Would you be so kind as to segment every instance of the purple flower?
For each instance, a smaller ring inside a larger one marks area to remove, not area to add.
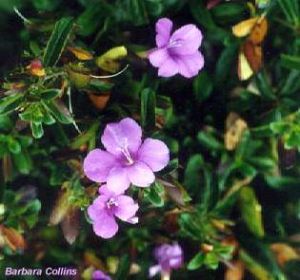
[[[155,257],[158,262],[158,264],[151,267],[150,266],[149,272],[149,276],[152,277],[158,273],[160,272],[163,275],[168,275],[170,274],[172,269],[176,269],[180,268],[183,264],[183,253],[182,249],[179,244],[175,243],[172,245],[168,244],[164,244],[160,246],[155,249],[154,254]]]
[[[198,50],[201,44],[203,36],[200,30],[195,25],[191,24],[185,25],[174,31],[172,35],[171,34],[173,24],[171,20],[167,18],[162,18],[157,21],[156,26],[156,40],[157,48],[151,51],[148,57],[153,66],[159,68],[158,75],[164,77],[170,77],[179,74],[187,78],[190,78],[197,75],[204,65],[204,59],[202,55]]]
[[[126,118],[116,123],[111,123],[107,125],[101,138],[101,140],[106,150],[96,149],[92,150],[85,159],[83,167],[85,173],[88,178],[96,182],[107,182],[107,187],[112,191],[116,193],[123,193],[130,185],[130,183],[140,187],[148,187],[154,182],[155,178],[154,173],[163,169],[169,163],[169,149],[162,141],[154,139],[148,138],[142,142],[142,131],[140,126],[131,118]]]
[[[92,275],[92,280],[111,280],[111,277],[110,277],[106,274],[100,270],[95,270]]]
[[[109,190],[105,184],[99,188],[100,195],[93,202],[88,208],[88,214],[93,223],[93,229],[96,235],[106,239],[113,237],[117,233],[118,229],[118,225],[116,222],[115,217],[117,217],[123,221],[134,224],[138,222],[138,219],[135,215],[139,207],[134,201],[131,197],[118,193],[114,193]]]

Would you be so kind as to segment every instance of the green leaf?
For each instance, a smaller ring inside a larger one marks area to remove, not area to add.
[[[164,4],[166,4],[162,2],[164,1],[158,0],[146,0],[145,2],[146,8],[148,12],[151,16],[158,17],[162,14],[164,8]]]
[[[149,188],[145,189],[145,198],[148,199],[151,204],[156,207],[162,207],[164,204],[164,187],[158,182],[154,182]]]
[[[62,0],[32,0],[33,6],[34,4],[35,9],[42,11],[52,11],[54,10],[61,4]]]
[[[229,44],[222,52],[217,62],[216,66],[215,79],[215,83],[216,83],[218,87],[223,87],[225,81],[228,77],[232,70],[236,68],[236,60],[238,56],[238,50],[239,44],[238,46],[237,42],[232,42],[234,43]]]
[[[206,8],[202,0],[198,1],[199,0],[190,0],[189,3],[191,12],[196,21],[208,29],[216,29],[217,27],[210,13]]]
[[[193,84],[193,93],[195,94],[197,102],[201,102],[205,100],[209,97],[212,92],[213,88],[213,84],[211,79],[209,75],[208,75],[206,71],[203,71],[194,79]]]
[[[259,240],[243,236],[240,241],[241,247],[240,252],[240,256],[243,261],[245,261],[246,266],[258,279],[271,280],[271,279],[276,280],[287,280],[283,274],[276,261],[275,257],[269,248],[268,244],[265,244]]]
[[[39,123],[37,122],[42,122],[43,118],[44,118],[44,114],[42,105],[39,103],[33,103],[27,107],[23,112],[19,114],[20,119],[25,121],[32,122],[30,121],[34,122]]]
[[[300,88],[300,71],[293,69],[290,73],[282,87],[280,91],[280,94],[284,96],[291,95],[297,92]]]
[[[119,262],[117,271],[114,277],[115,280],[122,280],[127,279],[128,274],[129,274],[131,262],[130,263],[130,259],[128,255],[125,255],[121,257]]]
[[[247,268],[252,274],[256,276],[257,279],[262,280],[274,280],[274,279],[263,266],[256,262],[256,260],[249,255],[243,250],[240,250],[239,253],[240,258],[245,264]]]
[[[300,70],[300,57],[298,56],[286,55],[288,54],[282,54],[281,57],[281,62],[282,66],[287,67],[285,68]]]
[[[200,131],[197,136],[197,140],[204,146],[209,149],[213,151],[217,151],[225,149],[224,148],[224,147],[223,143],[222,143],[216,139],[216,137],[211,133],[204,131]]]
[[[148,16],[144,0],[128,0],[128,3],[129,7],[128,12],[131,16],[131,17],[133,24],[138,26],[143,25],[148,23]]]
[[[256,75],[255,80],[257,87],[260,92],[262,97],[268,100],[276,100],[276,98],[270,84],[264,71],[261,71]]]
[[[230,3],[225,3],[217,5],[211,10],[212,15],[216,22],[222,24],[227,25],[236,23],[243,20],[247,14],[248,12],[248,8],[246,4],[247,3],[232,2],[228,2]]]
[[[21,147],[20,143],[16,140],[14,138],[10,137],[8,140],[8,147],[11,153],[15,154],[19,154],[21,151]]]
[[[114,85],[111,83],[104,81],[103,81],[96,79],[91,79],[88,86],[89,86],[90,89],[102,92],[104,92],[108,91],[112,89]]]
[[[26,209],[25,215],[27,224],[28,224],[29,228],[32,228],[36,223],[38,219],[38,213],[40,212],[41,208],[41,202],[37,199],[34,200],[27,204]]]
[[[61,19],[56,23],[53,31],[47,45],[44,56],[43,61],[43,65],[46,67],[50,67],[55,66],[55,65],[58,61],[66,45],[72,30],[73,24],[73,20],[71,17],[67,17]]]
[[[279,188],[277,189],[288,187],[298,187],[300,183],[300,180],[297,176],[296,178],[294,177],[282,176],[284,177],[278,176],[265,176],[265,178],[269,186],[275,188]]]
[[[47,100],[53,99],[61,95],[61,93],[62,93],[60,89],[49,89],[42,91],[39,93],[42,99]]]
[[[179,219],[178,222],[180,226],[181,231],[187,236],[193,240],[202,241],[206,233],[206,229],[203,227],[207,225],[207,221],[205,221],[205,225],[202,224],[200,220],[197,219],[199,218],[187,213],[182,213],[184,214],[181,214]]]
[[[242,218],[250,231],[256,236],[260,238],[264,236],[264,232],[261,209],[263,209],[262,208],[258,201],[254,192],[252,188],[248,187],[243,187],[240,192],[239,201],[240,199],[240,206]]]
[[[161,171],[160,172],[161,175],[164,175],[169,174],[173,172],[178,169],[179,165],[179,162],[177,158],[170,160],[167,166]]]
[[[299,24],[299,12],[300,14],[299,5],[299,1],[297,0],[277,0],[278,3],[286,17],[286,18],[288,21],[296,26]]]
[[[194,256],[189,262],[187,266],[187,269],[190,270],[195,270],[199,268],[204,264],[205,258],[205,254],[201,252],[200,252]]]
[[[17,154],[13,154],[12,157],[14,164],[19,172],[22,174],[29,174],[32,168],[32,162],[28,154],[28,152],[23,150],[22,153]]]
[[[189,158],[185,172],[184,179],[184,185],[191,191],[198,192],[201,186],[202,179],[201,170],[203,169],[204,165],[204,160],[201,154],[196,154]]]
[[[7,96],[0,99],[0,114],[6,114],[14,110],[22,103],[23,99],[23,95],[19,93],[16,94]]]
[[[72,118],[71,114],[65,105],[60,101],[52,101],[52,102],[45,103],[47,107],[56,119],[60,122],[64,124],[69,124],[74,122],[73,118]]]
[[[109,5],[103,1],[99,0],[96,5],[95,3],[88,5],[85,11],[77,18],[76,22],[79,27],[78,33],[83,36],[90,36],[100,28],[100,26],[105,25],[104,20],[111,15],[110,5]]]
[[[8,131],[12,129],[13,125],[13,123],[9,116],[5,115],[0,115],[0,130],[4,131]]]
[[[32,132],[33,137],[37,139],[41,138],[42,137],[44,133],[42,125],[42,123],[38,122],[31,122],[30,124]]]
[[[150,131],[154,129],[155,127],[155,113],[156,101],[155,92],[149,88],[145,88],[141,93],[141,122],[142,126],[146,131]]]

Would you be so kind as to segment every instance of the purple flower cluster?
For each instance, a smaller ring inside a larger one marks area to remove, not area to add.
[[[92,280],[111,280],[111,277],[106,274],[100,270],[95,270],[92,275]]]
[[[190,78],[197,75],[204,65],[204,59],[202,55],[198,50],[202,42],[203,37],[201,32],[194,24],[187,24],[176,30],[171,34],[173,27],[173,22],[167,18],[162,18],[157,21],[156,26],[156,42],[157,48],[151,51],[148,56],[150,62],[153,66],[158,68],[158,75],[164,77],[170,77],[179,74],[187,78]]]
[[[180,268],[183,264],[183,252],[181,247],[176,243],[175,243],[171,245],[169,244],[164,244],[156,248],[154,252],[155,259],[157,260],[158,264],[150,267],[149,270],[149,276],[152,277],[156,275],[157,273],[161,273],[161,275],[170,275],[172,269],[176,269]]]
[[[138,220],[135,214],[139,208],[130,197],[123,194],[129,187],[132,184],[138,187],[149,187],[155,180],[154,172],[162,170],[169,163],[169,149],[162,141],[150,138],[147,138],[142,142],[142,129],[132,118],[126,118],[116,123],[111,123],[107,125],[101,138],[101,141],[106,150],[94,149],[87,155],[84,161],[83,168],[86,175],[90,180],[100,183],[107,183],[99,188],[100,194],[88,208],[88,213],[93,223],[94,232],[98,235],[104,238],[110,238],[115,235],[118,230],[118,226],[115,220],[115,216],[126,222],[137,224]]]

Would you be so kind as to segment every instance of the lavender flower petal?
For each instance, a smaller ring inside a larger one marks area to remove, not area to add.
[[[188,24],[176,30],[172,35],[170,39],[170,49],[172,54],[177,55],[186,55],[193,54],[198,51],[199,48],[201,44],[202,40],[203,37],[201,32],[196,26],[192,24]],[[171,46],[174,45],[174,47]]]
[[[158,76],[165,77],[170,77],[175,75],[178,74],[179,70],[178,71],[178,66],[176,62],[173,58],[170,57],[167,59],[160,65],[158,73]]]
[[[167,146],[161,141],[155,139],[147,138],[143,143],[140,148],[138,152],[138,159],[143,162],[145,163],[155,172],[162,170],[168,163],[170,159],[169,150]]]
[[[167,49],[163,48],[153,49],[149,54],[148,57],[152,65],[156,67],[160,67],[166,60],[170,59]]]
[[[190,78],[197,75],[204,65],[204,59],[201,53],[197,52],[195,54],[182,56],[181,57],[177,59],[177,64],[179,69],[179,73],[183,76],[187,78]]]
[[[142,131],[140,127],[132,118],[126,118],[116,123],[111,123],[107,125],[101,138],[101,140],[107,151],[117,156],[122,156],[126,153],[135,153],[138,149],[141,144]]]
[[[172,30],[173,24],[171,20],[167,18],[161,18],[163,19],[159,19],[156,24],[156,33],[157,31],[156,39],[156,43],[158,47],[160,47],[165,46],[168,42],[170,38],[170,35]]]
[[[106,274],[100,270],[95,270],[92,275],[92,280],[111,280],[111,277],[110,277]]]
[[[145,163],[141,162],[136,162],[134,165],[127,167],[128,176],[131,183],[139,187],[147,187],[151,185],[154,182],[155,178],[155,177],[151,169]]]
[[[99,212],[98,215],[97,221],[93,224],[93,229],[96,235],[97,235],[105,239],[111,238],[112,237],[117,233],[118,229],[118,225],[115,220],[115,218],[111,215],[107,214],[106,212],[102,211],[103,212]]]
[[[107,152],[100,149],[95,149],[90,152],[89,153],[86,157],[83,164],[83,168],[86,175],[90,180],[97,182],[105,182],[110,171],[112,167],[116,165],[116,161],[115,157]]]
[[[107,179],[107,187],[108,189],[116,194],[121,194],[123,193],[129,188],[130,184],[129,177],[128,179],[127,169],[122,167],[115,167],[117,168],[113,168],[110,172]]]
[[[138,206],[131,197],[123,195],[121,195],[116,198],[116,202],[118,206],[114,214],[120,219],[124,221],[127,221],[134,217],[139,207]]]

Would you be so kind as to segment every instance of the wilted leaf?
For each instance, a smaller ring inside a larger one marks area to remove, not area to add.
[[[96,109],[97,108],[99,110],[103,110],[107,105],[110,99],[110,93],[99,95],[92,93],[90,93],[89,91],[88,96],[90,100]]]
[[[23,237],[18,231],[13,228],[9,228],[2,225],[0,227],[0,234],[4,240],[6,245],[8,245],[13,251],[20,250],[24,250],[26,246],[26,245],[25,241]]]
[[[251,32],[248,38],[253,44],[258,44],[262,43],[267,33],[268,29],[268,23],[267,19],[263,16],[264,17],[259,18],[256,23]]]
[[[300,258],[299,254],[297,253],[295,249],[288,245],[283,243],[272,243],[270,247],[271,251],[275,254],[277,261],[280,266],[284,266],[285,263],[290,261],[293,260],[299,260]]]
[[[31,62],[26,68],[31,75],[39,77],[42,77],[46,75],[45,69],[43,67],[42,62],[38,59],[34,59],[36,60],[32,60]]]
[[[103,262],[92,252],[91,251],[88,251],[84,252],[84,257],[83,255],[84,260],[84,264],[87,266],[91,266],[97,269],[105,270],[105,266]]]
[[[245,266],[243,262],[239,260],[237,260],[230,263],[233,265],[227,268],[225,273],[224,280],[240,280],[244,279],[245,270]]]
[[[233,112],[232,112],[227,116],[226,121],[226,130],[224,139],[225,143],[225,146],[227,150],[234,150],[237,146],[241,139],[244,132],[247,128],[247,123],[237,114]]]
[[[59,193],[57,198],[53,209],[52,210],[49,220],[49,225],[56,225],[60,223],[66,216],[71,206],[69,202],[68,201],[69,195],[70,197],[70,192],[68,188],[64,188],[64,185],[62,189]]]
[[[114,73],[118,71],[120,67],[120,65],[119,60],[127,56],[127,49],[123,46],[117,46],[119,47],[115,47],[109,50],[105,53],[96,59],[96,63],[98,67],[108,72]]]
[[[88,51],[81,48],[75,47],[69,47],[67,48],[77,59],[85,61],[85,60],[89,60],[93,59],[93,55]]]
[[[241,49],[240,48],[238,63],[238,73],[239,79],[243,81],[248,79],[261,68],[262,62],[262,50],[261,46],[253,44],[251,41],[247,40],[243,45]]]
[[[241,50],[240,50],[238,62],[238,73],[239,79],[243,81],[249,79],[253,74],[254,73],[243,51]]]
[[[68,210],[61,223],[63,234],[66,240],[69,244],[73,244],[77,237],[79,233],[80,227],[80,211],[78,208],[74,207],[70,207]]]
[[[243,21],[233,26],[232,29],[233,34],[237,37],[244,37],[250,34],[250,33],[254,27],[258,20],[258,17],[254,17]]]
[[[11,156],[9,155],[4,155],[2,161],[2,170],[3,174],[4,182],[7,182],[11,180],[12,176],[12,165]]]

